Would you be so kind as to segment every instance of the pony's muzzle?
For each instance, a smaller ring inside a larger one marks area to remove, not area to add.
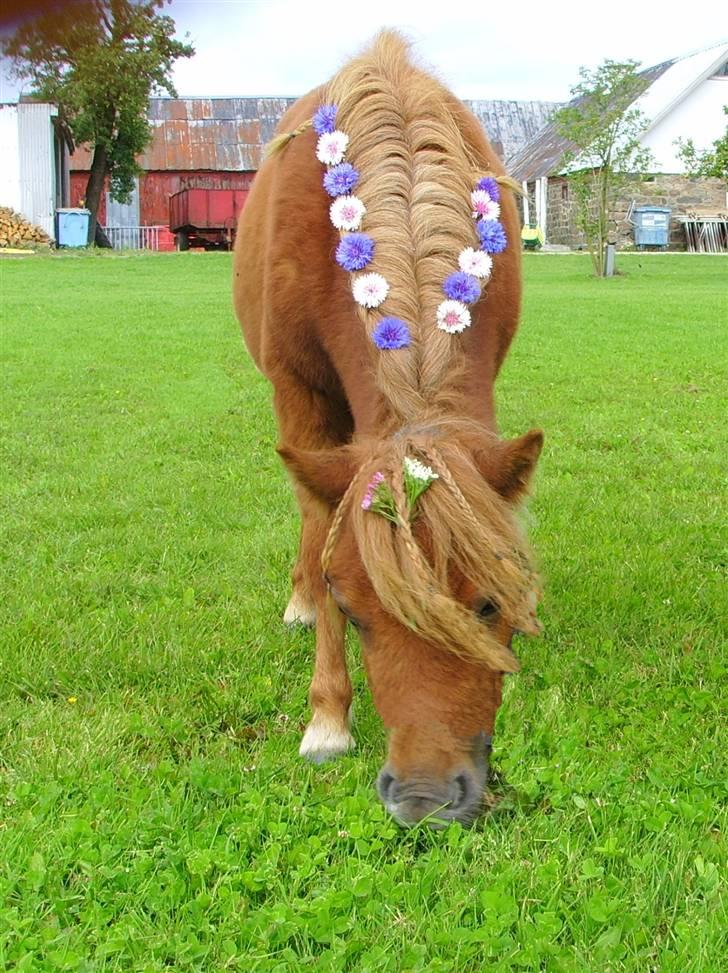
[[[480,811],[484,783],[469,770],[463,768],[444,781],[428,779],[424,775],[402,780],[394,774],[391,767],[387,766],[379,774],[376,785],[377,792],[386,808],[401,825],[409,827],[424,821],[434,828],[442,827],[451,821],[456,820],[464,824],[470,824]]]

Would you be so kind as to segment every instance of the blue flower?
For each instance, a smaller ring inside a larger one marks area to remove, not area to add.
[[[482,248],[486,253],[497,254],[505,250],[507,245],[507,238],[503,227],[499,220],[479,220],[476,225]]]
[[[323,183],[325,189],[330,196],[335,197],[349,194],[357,184],[359,180],[359,172],[349,163],[345,162],[338,165],[331,167],[324,176]]]
[[[410,332],[405,322],[395,317],[384,317],[377,325],[372,334],[372,340],[380,350],[392,350],[407,347],[411,341]]]
[[[453,300],[457,300],[467,304],[473,304],[479,299],[481,292],[481,288],[480,284],[476,278],[469,274],[461,272],[455,272],[448,277],[443,284],[443,290],[447,297]]]
[[[486,191],[494,202],[499,202],[500,198],[500,187],[497,181],[494,177],[485,177],[478,181],[476,188],[478,189]]]
[[[321,105],[313,117],[313,126],[315,131],[320,135],[327,133],[332,133],[336,127],[336,119],[338,106],[330,104],[328,105]]]
[[[336,251],[336,261],[343,269],[350,272],[364,269],[372,260],[374,252],[374,242],[372,238],[362,233],[352,233],[342,239]]]

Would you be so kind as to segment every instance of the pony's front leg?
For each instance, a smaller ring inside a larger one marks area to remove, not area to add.
[[[345,650],[345,637],[346,619],[337,608],[327,591],[316,592],[316,648],[314,673],[310,689],[309,698],[313,714],[302,739],[299,752],[304,757],[316,763],[336,758],[354,747],[355,743],[350,731],[352,688],[346,665]]]

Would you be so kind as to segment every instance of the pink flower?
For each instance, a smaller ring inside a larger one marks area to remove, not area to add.
[[[472,214],[474,218],[482,218],[488,220],[498,219],[500,215],[500,207],[499,203],[492,199],[488,191],[477,189],[471,193],[471,202],[473,210]]]
[[[389,292],[389,284],[382,275],[375,273],[370,273],[357,276],[354,280],[352,287],[353,295],[358,304],[368,308],[375,308],[382,304]]]
[[[346,195],[338,198],[333,202],[330,208],[331,221],[338,230],[345,231],[351,231],[359,229],[363,217],[366,211],[364,204],[358,197],[351,195]]]
[[[349,142],[349,137],[343,132],[337,130],[332,132],[322,134],[319,139],[317,145],[317,158],[324,164],[330,166],[337,165],[342,162]]]
[[[465,273],[481,279],[486,279],[491,276],[492,268],[492,260],[491,256],[483,251],[470,248],[466,248],[459,254],[459,267]]]
[[[361,505],[362,509],[369,510],[371,506],[374,496],[379,486],[384,480],[384,476],[381,472],[377,471],[373,476],[367,487],[364,497],[362,500]]]
[[[438,328],[452,334],[459,333],[471,325],[471,316],[469,310],[462,302],[454,300],[445,300],[439,306],[437,312]]]

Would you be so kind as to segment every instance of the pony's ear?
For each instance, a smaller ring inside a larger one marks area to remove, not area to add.
[[[338,504],[360,465],[359,451],[354,445],[347,445],[320,451],[306,451],[283,445],[276,449],[295,480],[304,486],[321,499],[330,504]]]
[[[476,452],[474,458],[480,472],[492,487],[507,500],[515,502],[527,491],[529,483],[543,446],[544,436],[542,430],[534,429],[520,437],[510,440],[500,441]]]

